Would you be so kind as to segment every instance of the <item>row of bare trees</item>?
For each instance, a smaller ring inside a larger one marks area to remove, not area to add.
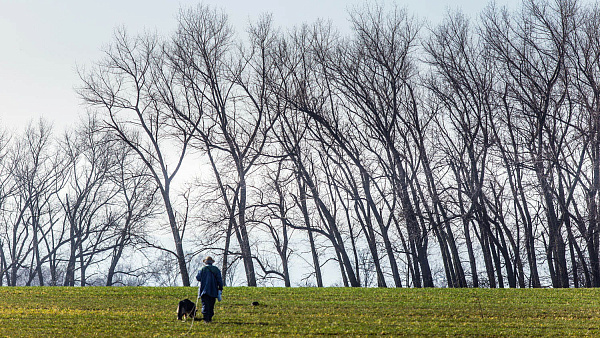
[[[31,127],[21,141],[0,138],[0,208],[2,223],[0,272],[5,283],[89,285],[87,271],[94,271],[107,286],[135,275],[139,284],[189,285],[200,254],[217,255],[227,284],[410,287],[600,287],[600,7],[571,0],[525,0],[516,11],[489,5],[477,19],[452,12],[434,28],[423,25],[403,9],[368,6],[350,12],[351,33],[342,35],[324,21],[287,30],[275,27],[270,16],[264,16],[248,27],[245,38],[237,36],[224,13],[204,5],[180,11],[178,30],[169,38],[153,34],[130,36],[120,29],[104,56],[92,69],[82,70],[79,93],[95,117],[50,147],[47,126]],[[140,266],[140,254],[150,263]]]
[[[12,135],[4,130],[0,144],[0,183],[0,285],[63,285],[68,286],[98,284],[112,285],[136,284],[136,269],[121,259],[144,242],[147,220],[155,214],[156,206],[154,195],[156,190],[149,182],[146,170],[135,162],[131,152],[99,129],[98,121],[92,116],[59,138],[54,136],[50,124],[42,120],[35,124],[30,124],[22,135]]]

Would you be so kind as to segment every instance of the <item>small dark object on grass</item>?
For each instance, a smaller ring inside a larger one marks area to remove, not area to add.
[[[178,320],[182,320],[182,318],[188,319],[187,318],[189,317],[193,319],[195,318],[196,312],[196,304],[188,299],[183,299],[185,300],[180,301],[178,307]]]
[[[252,303],[253,306],[258,306],[259,304],[259,302],[255,301],[253,302]]]

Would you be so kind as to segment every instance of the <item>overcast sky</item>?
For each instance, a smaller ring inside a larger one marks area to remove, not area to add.
[[[184,0],[179,1],[157,0],[0,0],[0,126],[10,130],[23,130],[27,123],[42,116],[59,128],[70,125],[83,110],[74,90],[79,84],[77,67],[89,65],[101,58],[101,48],[110,42],[115,28],[122,25],[132,34],[148,30],[167,35],[176,29],[176,15],[181,7],[196,6],[200,1]],[[256,0],[210,0],[203,3],[220,7],[228,14],[234,26],[240,28],[262,13],[272,13],[276,24],[285,27],[290,27],[321,18],[331,20],[336,27],[347,30],[347,10],[353,6],[365,4],[365,0],[306,0],[298,1]],[[434,23],[439,21],[448,9],[461,8],[466,15],[476,15],[486,5],[487,1],[461,0],[397,0],[396,3],[421,19]],[[515,8],[519,0],[496,0],[497,4]]]

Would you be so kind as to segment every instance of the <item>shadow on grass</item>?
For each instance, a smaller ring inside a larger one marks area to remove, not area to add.
[[[251,325],[266,326],[270,324],[263,322],[243,322],[223,321],[213,321],[209,323],[205,323],[208,325],[240,325],[238,326],[245,325]],[[201,322],[204,320],[201,318],[194,318],[195,323],[196,322]],[[182,321],[185,323],[188,321]]]
[[[214,324],[220,325],[218,324],[227,325],[241,325],[239,326],[246,325],[256,325],[263,326],[267,326],[270,324],[263,322],[254,322],[256,323],[248,322],[222,322],[218,321],[220,322],[214,322]]]

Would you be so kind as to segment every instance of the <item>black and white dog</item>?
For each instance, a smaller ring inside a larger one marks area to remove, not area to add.
[[[183,299],[185,300],[180,301],[178,307],[177,313],[178,317],[178,320],[182,320],[185,316],[186,320],[189,316],[192,320],[194,320],[196,313],[196,304],[188,299]]]

